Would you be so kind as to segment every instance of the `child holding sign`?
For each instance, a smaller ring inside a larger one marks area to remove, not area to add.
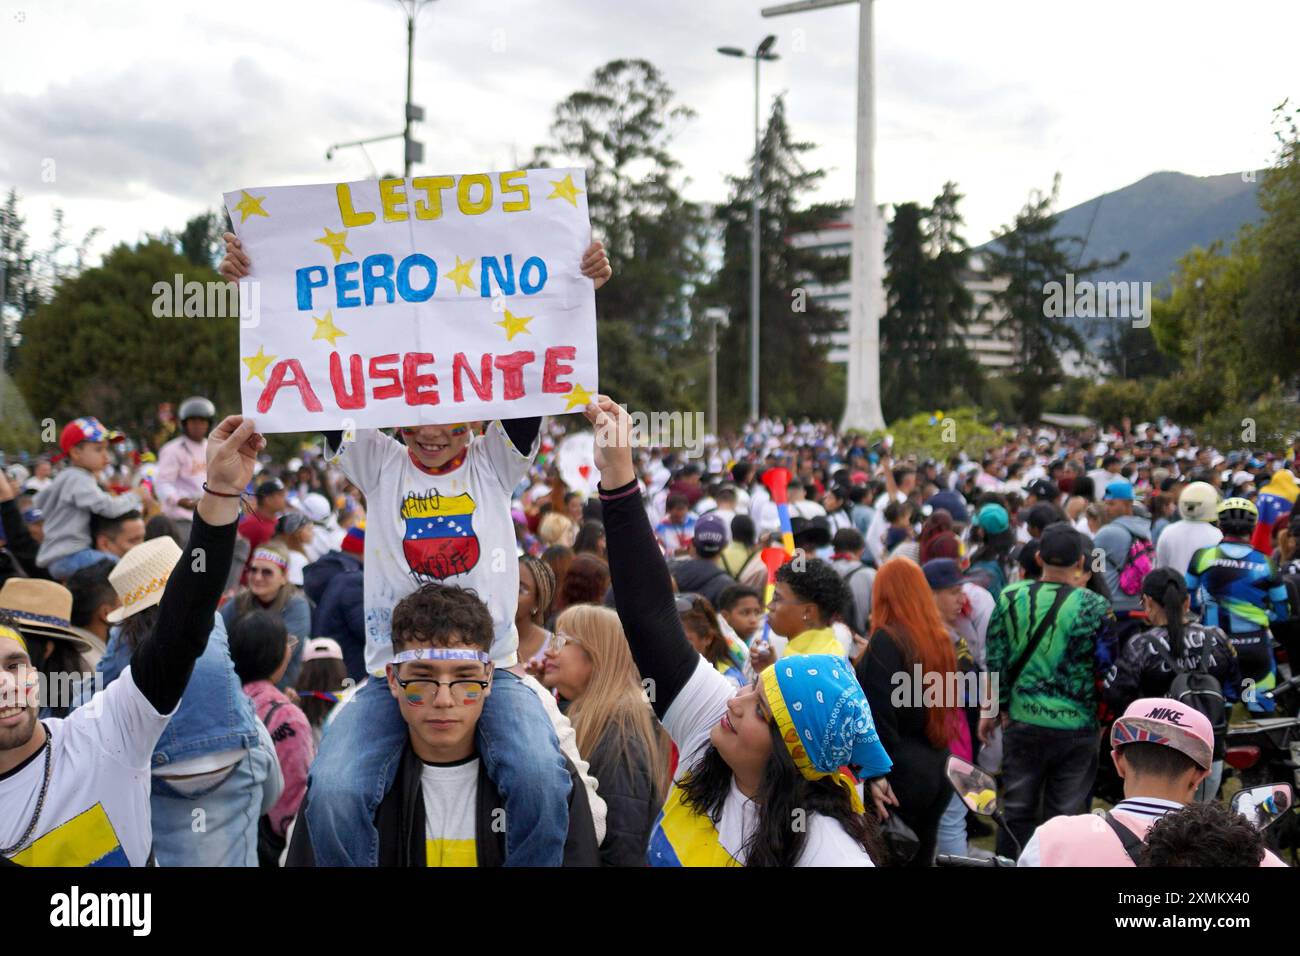
[[[407,727],[382,675],[393,655],[390,624],[392,607],[423,584],[434,581],[475,591],[490,609],[495,633],[489,653],[498,675],[477,727],[478,748],[488,775],[505,799],[507,865],[560,866],[568,829],[569,775],[548,715],[535,694],[509,668],[517,663],[518,634],[513,624],[518,594],[518,566],[510,507],[512,490],[525,478],[539,446],[540,417],[494,422],[477,438],[467,423],[401,428],[403,443],[372,429],[326,433],[327,448],[367,500],[364,578],[367,671],[378,679],[369,681],[339,713],[326,734],[310,776],[312,799],[305,814],[317,865],[377,865],[378,847],[374,818],[379,802],[392,784],[407,736]],[[583,256],[581,271],[599,288],[613,274],[601,243],[592,243]],[[249,259],[235,235],[229,233],[221,273],[234,281],[248,274]]]

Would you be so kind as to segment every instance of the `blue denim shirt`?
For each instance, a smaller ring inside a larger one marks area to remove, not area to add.
[[[250,701],[243,691],[230,656],[225,623],[217,613],[207,647],[196,664],[177,711],[169,722],[155,748],[152,764],[155,768],[189,758],[240,748],[251,749],[258,745],[257,718]],[[118,628],[114,628],[105,652],[97,667],[106,686],[119,677],[130,661],[131,651],[121,644]]]

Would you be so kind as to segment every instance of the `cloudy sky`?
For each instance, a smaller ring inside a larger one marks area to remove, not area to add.
[[[372,168],[358,149],[323,158],[330,143],[400,130],[405,86],[405,22],[394,0],[175,0],[0,0],[0,189],[18,187],[38,246],[48,234],[52,209],[62,206],[74,234],[99,225],[106,233],[95,249],[183,223],[232,188],[369,178]],[[1300,3],[1266,0],[1243,6],[1188,0],[989,0],[877,0],[876,8],[878,99],[877,199],[882,202],[927,201],[951,178],[961,186],[972,245],[1014,216],[1031,187],[1049,187],[1054,172],[1062,172],[1062,209],[1162,169],[1208,175],[1259,168],[1273,156],[1270,109],[1286,97],[1300,95],[1293,44],[1300,31]],[[854,159],[856,4],[764,20],[755,0],[437,0],[421,14],[417,36],[414,100],[425,108],[426,171],[457,172],[509,168],[546,135],[555,104],[609,59],[638,56],[654,62],[696,116],[675,141],[692,198],[711,202],[725,196],[725,176],[744,169],[751,143],[753,91],[750,65],[715,53],[717,45],[751,46],[771,31],[781,60],[764,67],[762,100],[784,91],[796,135],[820,145],[811,161],[829,170],[820,199],[851,197]],[[399,142],[369,149],[379,171],[399,168]]]

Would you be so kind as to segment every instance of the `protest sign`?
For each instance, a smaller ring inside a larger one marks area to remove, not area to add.
[[[241,296],[240,372],[243,413],[254,418],[262,432],[330,430],[486,420],[579,411],[598,386],[593,282],[580,274],[580,259],[590,240],[584,175],[581,169],[536,169],[331,184],[240,189],[224,194],[234,227],[250,260],[255,294]]]

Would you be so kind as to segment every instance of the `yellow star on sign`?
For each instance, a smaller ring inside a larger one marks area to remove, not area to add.
[[[266,384],[266,369],[277,357],[273,355],[269,356],[264,353],[264,346],[259,346],[258,352],[255,356],[244,357],[240,359],[249,368],[249,374],[246,381],[252,381],[255,377]]]
[[[459,256],[456,256],[456,266],[443,276],[455,283],[458,296],[465,286],[475,291],[476,287],[469,271],[477,260],[473,258],[463,263]]]
[[[592,401],[592,395],[588,391],[576,382],[568,395],[568,403],[565,410],[566,412],[572,410],[577,407],[584,407]]]
[[[515,335],[521,333],[532,334],[526,325],[534,318],[530,316],[517,316],[505,309],[504,320],[493,324],[503,328],[506,332],[508,341],[512,341]]]
[[[547,199],[561,198],[566,200],[576,208],[576,198],[579,193],[583,194],[584,190],[578,189],[573,182],[571,175],[567,175],[560,181],[550,181],[554,189]]]
[[[241,190],[241,200],[235,207],[241,214],[241,225],[252,215],[258,215],[269,218],[269,214],[260,207],[266,196],[254,197],[247,192]]]
[[[324,227],[324,236],[313,241],[326,246],[333,254],[334,262],[338,263],[343,253],[352,254],[346,246],[347,230],[336,233],[330,231],[328,227]]]
[[[332,310],[327,310],[326,316],[322,319],[312,317],[316,324],[316,328],[311,340],[325,340],[334,348],[336,338],[348,335],[335,326],[332,319]]]

